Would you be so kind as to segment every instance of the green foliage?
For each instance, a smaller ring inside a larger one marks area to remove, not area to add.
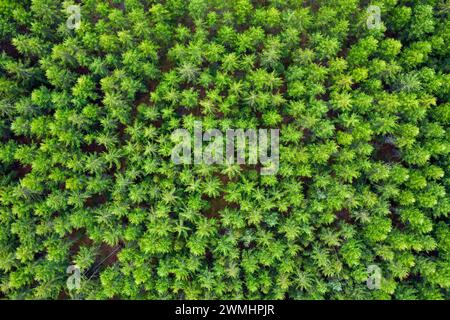
[[[366,29],[367,1],[347,0],[320,1],[182,0],[155,1],[141,0],[81,0],[81,27],[72,31],[66,27],[68,1],[46,0],[0,0],[0,287],[0,294],[6,298],[51,299],[76,296],[86,299],[284,299],[450,299],[450,101],[450,8],[445,0],[416,1],[382,0],[373,3],[381,7],[381,29]],[[177,127],[192,130],[195,121],[203,121],[203,128],[280,128],[280,169],[275,176],[260,176],[260,165],[173,165],[170,156],[173,145],[169,136]],[[378,291],[366,287],[367,267],[374,264],[381,268],[383,280]],[[66,270],[72,264],[81,269],[81,288],[68,292]]]

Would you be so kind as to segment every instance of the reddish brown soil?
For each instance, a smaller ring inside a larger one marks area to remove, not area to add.
[[[17,178],[20,179],[24,177],[33,170],[31,165],[27,165],[23,166],[18,162],[15,162],[13,166],[12,171],[15,171],[17,175]]]
[[[75,230],[70,234],[69,233],[68,239],[73,242],[72,246],[70,248],[70,256],[72,256],[76,255],[79,250],[80,246],[83,245],[89,247],[93,244],[93,242],[86,234],[86,230],[87,229],[84,228]]]
[[[352,221],[349,210],[346,208],[343,209],[337,212],[336,213],[335,215],[338,221],[342,221],[342,220],[348,223],[352,223]]]
[[[82,145],[81,148],[83,152],[88,153],[102,153],[107,151],[105,150],[107,150],[105,146],[97,144],[97,143],[94,142],[90,144],[89,145],[85,144]]]
[[[392,144],[386,143],[382,143],[384,144],[375,144],[376,151],[375,155],[375,159],[380,160],[386,162],[398,162],[401,160],[400,153],[396,146]]]
[[[107,202],[107,197],[104,195],[98,194],[96,194],[91,197],[87,199],[85,203],[85,207],[90,208],[96,207]]]

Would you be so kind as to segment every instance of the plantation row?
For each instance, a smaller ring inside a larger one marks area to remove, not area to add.
[[[450,23],[450,4],[444,0],[379,0],[374,2],[351,0],[162,0],[93,0],[71,1],[47,0],[0,0],[0,297],[20,299],[366,299],[450,299]],[[261,163],[188,164],[179,166],[170,159],[175,143],[170,135],[179,128],[193,133],[195,121],[201,121],[204,129],[279,129],[279,167],[275,174],[263,176]],[[368,11],[369,4],[380,8],[380,24]],[[380,281],[371,282],[370,270],[376,270]]]

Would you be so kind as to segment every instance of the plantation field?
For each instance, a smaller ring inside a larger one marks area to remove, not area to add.
[[[295,299],[363,299],[450,299],[450,2],[446,0],[189,0],[0,0],[0,299]]]

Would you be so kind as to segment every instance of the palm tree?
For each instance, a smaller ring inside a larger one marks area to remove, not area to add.
[[[198,67],[193,64],[189,62],[185,62],[177,70],[180,75],[181,79],[182,79],[188,82],[194,82],[199,72],[200,71]]]

